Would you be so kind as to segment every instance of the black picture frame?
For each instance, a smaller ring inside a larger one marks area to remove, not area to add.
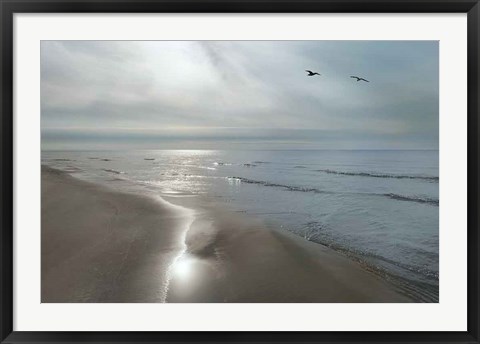
[[[78,1],[56,0],[38,0],[22,1],[0,0],[1,22],[1,38],[0,42],[1,56],[1,144],[0,157],[1,165],[0,192],[1,196],[0,265],[1,272],[0,293],[0,339],[2,343],[28,343],[45,342],[60,343],[79,342],[164,343],[225,342],[274,343],[320,342],[351,343],[359,342],[452,343],[479,343],[479,257],[478,214],[479,168],[478,164],[479,142],[479,108],[478,104],[479,90],[479,22],[480,6],[478,0],[302,0],[295,1],[291,0],[200,0],[196,1],[170,0],[86,0]],[[13,137],[13,41],[14,37],[13,18],[15,13],[102,13],[236,13],[301,13],[305,12],[342,13],[468,13],[468,201],[468,330],[464,332],[29,332],[13,331],[13,207],[14,154]]]

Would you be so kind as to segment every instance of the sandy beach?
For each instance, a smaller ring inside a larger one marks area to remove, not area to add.
[[[79,302],[323,302],[411,302],[409,298],[399,293],[393,285],[345,256],[330,249],[281,230],[271,229],[260,220],[192,201],[184,202],[178,197],[171,203],[167,198],[163,199],[118,192],[99,185],[79,180],[63,172],[42,165],[42,281],[41,302]]]

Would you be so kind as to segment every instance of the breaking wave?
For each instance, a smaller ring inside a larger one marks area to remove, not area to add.
[[[103,169],[103,171],[115,174],[124,174],[124,172],[111,169]]]
[[[240,177],[227,177],[228,180],[232,181],[236,181],[248,184],[254,184],[263,186],[268,187],[272,187],[281,188],[289,191],[302,192],[308,192],[320,194],[340,194],[340,192],[333,192],[322,190],[315,188],[288,185],[256,180]],[[351,193],[357,195],[364,195],[386,197],[394,200],[403,201],[407,201],[426,204],[437,206],[439,205],[439,200],[425,197],[415,196],[408,196],[391,193],[379,194],[381,193]]]
[[[408,201],[413,202],[430,204],[438,206],[439,204],[439,200],[425,197],[426,198],[419,197],[415,197],[407,196],[391,193],[387,193],[382,195],[385,196],[395,200],[404,201]]]
[[[408,175],[387,174],[379,173],[357,172],[340,171],[327,169],[326,169],[320,169],[316,171],[324,173],[340,175],[351,176],[369,177],[376,178],[381,178],[404,179],[416,179],[429,181],[434,182],[438,182],[440,177],[434,176]]]
[[[324,191],[314,188],[300,187],[274,183],[269,183],[271,182],[252,180],[247,178],[239,177],[227,177],[227,179],[241,182],[249,184],[256,184],[268,187],[273,187],[282,188],[291,191],[305,192],[322,193],[330,193],[325,191]]]

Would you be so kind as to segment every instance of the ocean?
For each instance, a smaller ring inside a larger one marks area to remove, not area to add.
[[[139,193],[153,193],[163,196],[191,196],[206,197],[232,210],[261,218],[273,227],[296,234],[306,240],[327,246],[344,254],[397,285],[400,290],[418,302],[438,302],[439,254],[439,151],[361,150],[282,150],[260,151],[184,150],[138,150],[129,151],[42,151],[42,163],[68,172],[81,179],[105,184],[115,189]]]

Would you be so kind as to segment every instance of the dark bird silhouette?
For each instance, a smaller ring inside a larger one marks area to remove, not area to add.
[[[304,70],[309,74],[306,76],[312,76],[319,75],[319,76],[322,75],[316,72],[313,72],[309,70]]]
[[[362,81],[369,82],[369,81],[363,78],[356,76],[350,76],[350,78],[354,78],[357,79],[357,83],[359,81]]]

